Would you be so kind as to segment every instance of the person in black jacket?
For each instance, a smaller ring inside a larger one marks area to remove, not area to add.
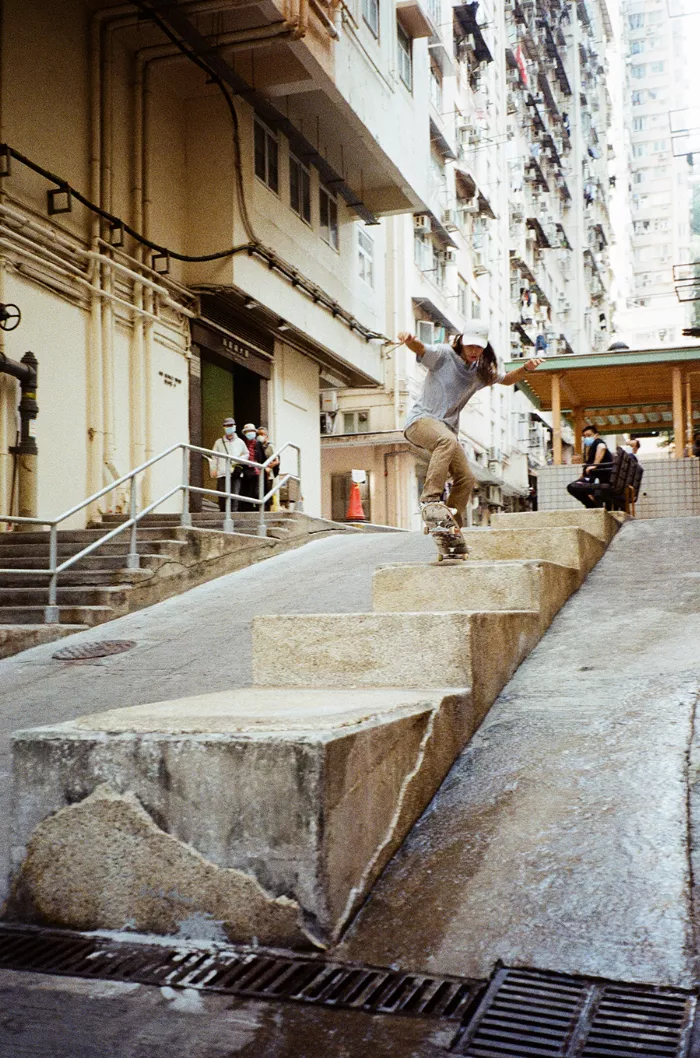
[[[248,423],[243,426],[242,436],[248,450],[248,459],[252,462],[263,464],[266,458],[264,448],[258,439],[256,426],[252,423]],[[257,499],[259,495],[260,469],[244,465],[240,494],[241,501],[245,497],[251,497]],[[243,501],[241,510],[259,511],[259,504],[254,504]]]
[[[583,471],[579,479],[567,485],[567,491],[578,500],[587,508],[597,508],[603,506],[603,500],[595,496],[590,487],[597,482],[608,483],[610,479],[613,458],[605,443],[594,426],[586,426],[582,432],[584,451],[584,462]]]

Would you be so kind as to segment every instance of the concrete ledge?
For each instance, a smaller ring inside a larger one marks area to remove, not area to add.
[[[13,740],[13,878],[5,917],[81,929],[124,928],[290,945],[325,944],[337,936],[429,801],[480,719],[468,692],[441,690],[241,690],[117,710],[50,727],[17,733]]]
[[[538,559],[573,568],[578,571],[580,584],[606,551],[606,544],[589,533],[574,527],[534,528],[516,529],[475,529],[462,531],[473,560]]]
[[[608,512],[603,509],[587,509],[580,507],[575,510],[556,510],[529,512],[497,513],[491,516],[491,527],[498,530],[512,528],[519,529],[534,528],[574,527],[582,529],[608,545],[624,522],[630,517],[620,512]]]
[[[267,616],[253,619],[253,680],[261,686],[404,687],[471,686],[475,703],[482,715],[515,669],[540,637],[539,615],[531,611],[509,612],[471,613],[467,612],[336,614]],[[489,636],[499,643],[499,650],[489,644]]]
[[[14,625],[0,625],[0,659],[12,656],[21,651],[71,635],[84,630],[86,626],[81,624],[65,625],[56,624],[48,625],[28,625],[16,624]]]
[[[384,612],[418,611],[422,612],[455,610],[484,611],[533,610],[539,613],[542,632],[548,627],[554,616],[578,586],[578,572],[570,567],[536,560],[505,560],[493,562],[465,562],[435,565],[417,564],[397,564],[380,568],[375,572],[372,585],[374,610]]]

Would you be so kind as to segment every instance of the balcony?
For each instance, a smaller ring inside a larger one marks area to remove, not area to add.
[[[411,38],[435,37],[438,31],[439,23],[439,9],[433,0],[426,3],[425,0],[398,0],[396,7],[397,18]]]

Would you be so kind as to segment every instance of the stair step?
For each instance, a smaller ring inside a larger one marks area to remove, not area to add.
[[[70,530],[58,530],[58,542],[80,543],[84,546],[98,539],[116,527],[111,525],[104,527]],[[40,531],[34,532],[18,531],[0,534],[0,549],[9,545],[29,544],[34,545],[44,543],[48,544],[50,537],[50,531]],[[177,526],[157,525],[143,525],[138,528],[138,538],[172,538],[171,533]],[[125,530],[115,540],[122,542],[126,550],[128,546],[129,531]]]
[[[59,611],[59,624],[66,624],[88,626],[95,626],[110,620],[117,615],[110,606],[60,606]],[[0,625],[25,624],[40,624],[44,623],[45,606],[21,606],[0,606]]]
[[[49,544],[16,544],[12,545],[1,543],[0,548],[0,568],[4,568],[5,559],[28,557],[49,557]],[[172,539],[151,538],[137,541],[137,553],[142,554],[164,554],[177,555],[188,544],[184,541]],[[109,555],[122,557],[122,564],[125,564],[127,550],[126,541],[111,541],[102,545],[90,554],[98,556]],[[66,558],[79,553],[86,546],[86,542],[64,542],[59,540],[57,551],[60,558]]]
[[[64,606],[108,606],[114,610],[124,605],[130,586],[105,586],[101,587],[71,586],[58,586],[57,593],[58,604]],[[4,587],[0,588],[0,609],[7,606],[47,606],[48,591],[46,587]]]
[[[114,572],[125,568],[125,555],[106,555],[101,552],[78,560],[66,573],[84,572],[95,571],[100,573],[109,571]],[[26,556],[8,557],[0,555],[0,568],[8,570],[19,569],[33,569],[39,572],[46,569],[48,565],[48,553],[44,556]],[[146,569],[158,568],[166,559],[161,555],[141,553],[140,558],[141,568]]]
[[[120,568],[101,568],[85,569],[73,567],[58,576],[58,587],[84,586],[88,587],[115,586],[127,587],[136,582],[149,579],[153,574],[151,570],[142,568],[131,570]],[[29,574],[7,572],[0,574],[0,590],[4,588],[21,588],[46,587],[51,579],[49,574],[40,572]]]

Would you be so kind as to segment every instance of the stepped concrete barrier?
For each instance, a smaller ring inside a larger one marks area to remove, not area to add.
[[[437,788],[478,721],[469,692],[437,688],[425,690],[291,690],[287,688],[238,690],[116,710],[14,735],[13,842],[15,875],[5,917],[81,929],[110,928],[175,933],[205,928],[220,938],[272,944],[325,945],[338,935]]]
[[[373,612],[268,616],[253,619],[253,671],[256,687],[123,709],[14,735],[13,867],[7,917],[80,929],[125,928],[253,943],[323,946],[335,942],[483,719],[495,698],[543,633],[555,613],[599,559],[619,522],[599,512],[577,512],[582,522],[542,525],[536,514],[523,527],[466,531],[473,560],[454,564],[397,565],[378,569],[373,582]]]
[[[442,563],[436,567],[419,564],[395,564],[377,569],[373,578],[373,610],[381,612],[429,612],[454,610],[485,611],[533,611],[538,614],[540,631],[544,632],[557,612],[579,585],[579,570],[551,562],[532,560],[503,560],[499,561],[462,562],[451,564]]]
[[[622,524],[630,517],[622,512],[608,512],[603,509],[587,509],[582,507],[574,510],[558,510],[529,512],[497,513],[492,515],[491,524],[493,529],[522,528],[531,528],[576,527],[584,530],[604,542],[606,545],[610,543]]]

